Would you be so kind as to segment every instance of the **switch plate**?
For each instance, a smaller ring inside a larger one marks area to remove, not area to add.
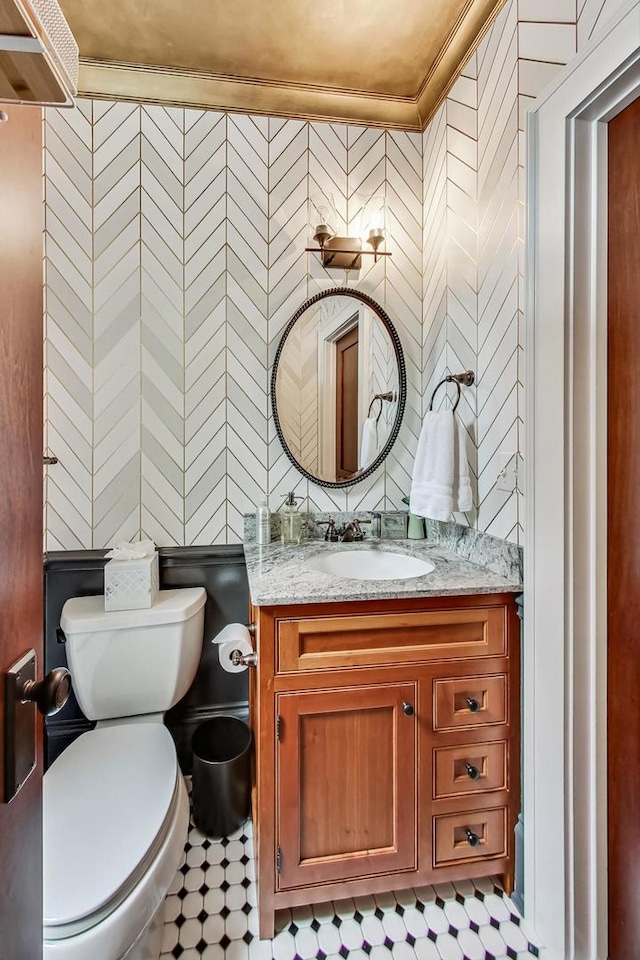
[[[499,452],[497,456],[498,464],[498,469],[496,486],[500,490],[511,493],[517,489],[518,485],[518,453],[511,453]]]

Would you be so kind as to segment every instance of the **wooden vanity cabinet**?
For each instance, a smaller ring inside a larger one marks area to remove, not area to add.
[[[374,601],[253,608],[258,666],[250,676],[250,713],[255,742],[255,775],[253,808],[261,938],[273,937],[275,911],[292,906],[464,878],[501,874],[508,893],[513,883],[514,828],[520,804],[519,757],[519,626],[512,594],[441,598]]]

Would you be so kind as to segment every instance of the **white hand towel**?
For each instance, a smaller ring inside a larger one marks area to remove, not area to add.
[[[378,452],[377,420],[371,417],[365,420],[363,425],[361,443],[359,468],[363,470],[372,464]]]
[[[452,409],[435,412],[429,411],[425,416],[418,443],[414,464],[410,497],[410,511],[416,515],[439,520],[448,520],[453,512],[469,510],[472,505],[472,497],[463,426],[456,420]]]

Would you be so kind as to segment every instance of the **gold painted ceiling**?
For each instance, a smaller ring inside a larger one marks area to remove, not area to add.
[[[129,99],[306,118],[338,120],[416,130],[423,129],[503,0],[270,0],[65,0],[60,3],[81,50],[79,92],[86,96]]]

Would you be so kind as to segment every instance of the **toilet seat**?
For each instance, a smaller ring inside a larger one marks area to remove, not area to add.
[[[176,818],[176,808],[184,793],[184,785],[179,771],[174,743],[168,730],[160,723],[132,722],[98,728],[84,734],[70,745],[53,764],[44,779],[44,933],[46,941],[57,941],[85,933],[116,911],[141,881],[158,855]]]

